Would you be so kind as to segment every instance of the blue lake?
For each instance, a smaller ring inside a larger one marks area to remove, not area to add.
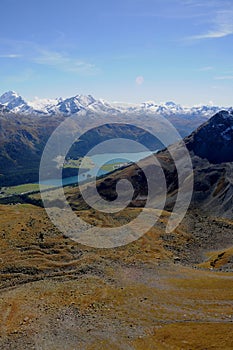
[[[97,175],[100,176],[104,175],[108,173],[108,170],[100,169],[103,164],[110,163],[112,164],[117,163],[127,163],[136,162],[151,155],[153,153],[145,150],[145,152],[131,153],[109,153],[93,155],[89,157],[96,166],[86,172],[79,175],[65,178],[63,178],[63,185],[70,185],[76,183],[80,183]],[[59,186],[60,184],[58,179],[51,179],[41,182],[41,184],[55,186]]]

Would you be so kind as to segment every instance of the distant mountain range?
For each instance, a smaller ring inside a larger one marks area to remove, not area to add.
[[[189,107],[184,107],[171,101],[162,103],[156,103],[152,101],[139,104],[129,104],[112,102],[108,102],[102,99],[97,100],[90,95],[78,95],[69,98],[45,99],[37,99],[31,102],[27,101],[17,93],[13,91],[9,91],[0,96],[0,105],[4,106],[10,112],[27,115],[57,115],[68,116],[77,113],[82,110],[86,110],[92,112],[118,114],[118,113],[157,114],[165,116],[173,116],[182,115],[188,117],[209,117],[221,110],[231,110],[231,108],[226,108],[222,106],[204,105]]]
[[[67,117],[83,111],[92,118],[98,117],[98,121],[103,115],[103,125],[104,117],[109,115],[113,116],[124,115],[131,125],[114,126],[110,125],[92,130],[82,137],[82,143],[74,143],[69,155],[73,158],[82,156],[91,148],[100,142],[111,138],[122,137],[130,138],[143,144],[153,150],[162,149],[164,146],[149,134],[142,130],[137,129],[132,125],[136,118],[142,118],[147,115],[152,116],[161,115],[169,120],[184,138],[201,125],[206,122],[210,125],[207,134],[203,136],[202,144],[194,152],[199,152],[201,156],[208,151],[210,162],[218,153],[211,152],[215,147],[219,148],[219,142],[224,141],[226,146],[221,151],[227,161],[231,155],[230,124],[225,128],[225,123],[219,123],[219,127],[212,128],[212,124],[207,121],[212,115],[219,111],[221,107],[213,106],[204,106],[185,108],[172,102],[167,102],[159,105],[153,102],[148,102],[138,105],[132,105],[117,103],[111,103],[101,100],[97,100],[90,96],[79,95],[66,99],[61,98],[53,100],[46,99],[27,102],[19,95],[12,90],[3,94],[0,98],[0,186],[38,181],[38,171],[42,153],[48,139],[56,127]],[[196,136],[194,141],[190,139],[190,144],[197,145]],[[227,116],[231,111],[231,107],[224,112]],[[219,130],[222,136],[217,136],[214,132],[219,135]]]

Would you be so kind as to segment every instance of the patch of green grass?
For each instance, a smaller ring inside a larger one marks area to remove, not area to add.
[[[122,162],[118,162],[116,163],[112,163],[104,164],[101,168],[101,170],[104,170],[110,172],[119,168],[124,165],[126,164]]]
[[[89,169],[93,168],[95,165],[91,158],[87,157],[83,157],[85,158],[80,158],[76,160],[77,159],[71,159],[67,160],[64,164],[64,168],[76,168],[83,169],[81,168]]]
[[[1,197],[5,197],[10,195],[19,194],[30,192],[35,192],[40,190],[39,185],[40,184],[35,184],[32,183],[28,184],[24,184],[16,186],[7,187],[3,187],[1,190],[1,194],[0,195]],[[49,187],[49,186],[43,185],[44,189],[50,188]]]

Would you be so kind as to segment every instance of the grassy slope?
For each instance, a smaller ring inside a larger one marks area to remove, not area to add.
[[[233,296],[233,274],[208,270],[199,270],[173,263],[173,253],[165,248],[161,236],[164,228],[160,225],[168,219],[165,211],[160,224],[139,240],[125,247],[107,250],[100,250],[84,247],[62,236],[50,222],[42,209],[27,205],[0,206],[0,277],[1,285],[0,308],[0,348],[5,349],[86,349],[183,349],[233,349],[233,314],[232,310]],[[93,215],[87,211],[79,213],[88,220],[93,220]],[[178,235],[188,227],[184,226],[178,231]],[[133,209],[129,209],[127,216],[132,214]]]

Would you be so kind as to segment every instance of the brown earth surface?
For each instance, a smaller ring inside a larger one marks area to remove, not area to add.
[[[0,208],[0,349],[47,349],[81,349],[85,350],[96,349],[159,349],[233,349],[233,322],[232,221],[201,216],[196,212],[190,212],[180,226],[171,234],[166,234],[164,229],[169,213],[165,211],[155,227],[138,240],[126,246],[113,249],[96,249],[83,246],[62,235],[49,220],[43,209],[29,205],[7,205]],[[108,219],[94,215],[91,210],[77,213],[89,222],[94,220],[96,224],[107,224]],[[136,214],[140,209],[128,208],[124,214],[127,218]],[[124,222],[124,216],[114,218],[120,223]]]

